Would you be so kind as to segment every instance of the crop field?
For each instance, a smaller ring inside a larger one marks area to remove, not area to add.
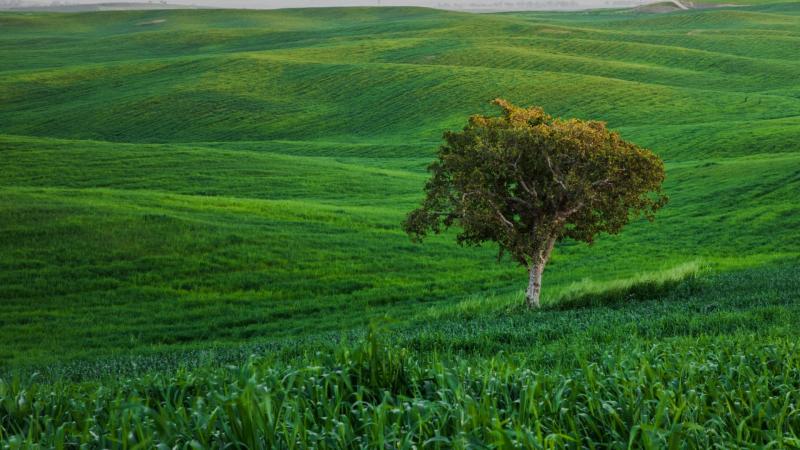
[[[800,186],[800,3],[761,3],[651,15],[629,10],[471,14],[416,8],[355,8],[260,11],[187,10],[56,13],[0,13],[0,448],[153,448],[309,448],[671,448],[800,447]],[[616,236],[600,236],[593,246],[567,241],[558,245],[545,273],[542,311],[526,311],[521,305],[528,274],[508,259],[496,260],[497,247],[459,248],[451,232],[415,245],[399,227],[406,213],[417,206],[443,130],[462,128],[470,114],[490,114],[492,97],[538,106],[557,116],[604,120],[627,139],[653,150],[666,162],[668,204],[652,223],[637,220]]]

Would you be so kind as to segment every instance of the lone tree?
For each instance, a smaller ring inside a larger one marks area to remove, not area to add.
[[[642,215],[652,222],[656,211],[668,202],[661,188],[665,176],[663,161],[653,153],[623,140],[618,133],[607,130],[604,122],[553,118],[537,107],[521,108],[499,98],[492,102],[503,110],[499,117],[473,116],[461,132],[447,131],[436,161],[428,167],[431,176],[425,187],[426,197],[419,208],[409,213],[402,228],[418,242],[430,232],[438,234],[453,225],[462,228],[456,239],[460,245],[479,245],[487,240],[499,244],[499,258],[506,252],[529,270],[529,284],[526,294],[526,303],[529,308],[539,307],[542,273],[556,242],[569,238],[591,244],[598,233],[616,234],[633,219]]]

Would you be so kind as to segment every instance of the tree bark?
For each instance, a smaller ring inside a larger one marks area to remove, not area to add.
[[[556,241],[556,237],[552,236],[547,241],[543,250],[537,253],[537,256],[533,258],[529,268],[529,284],[526,293],[526,304],[529,309],[538,309],[540,306],[540,297],[542,280],[542,276],[545,266],[549,259]]]
[[[536,262],[530,265],[529,284],[526,293],[526,304],[529,309],[540,308],[540,302],[541,282],[544,266],[544,262]]]

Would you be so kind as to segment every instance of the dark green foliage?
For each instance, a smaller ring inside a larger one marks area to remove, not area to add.
[[[531,271],[530,303],[538,307],[541,272],[548,261],[555,244],[567,238],[592,244],[599,233],[616,234],[633,219],[643,215],[652,221],[656,211],[666,204],[667,198],[660,190],[665,177],[663,162],[653,153],[621,139],[618,133],[609,131],[603,122],[554,119],[538,107],[520,108],[500,98],[492,102],[503,109],[499,117],[473,116],[461,132],[446,131],[435,162],[429,166],[430,177],[425,187],[426,196],[420,207],[409,213],[402,227],[417,241],[430,232],[438,234],[455,224],[461,229],[457,239],[460,244],[479,245],[488,241],[497,243],[501,254],[508,251],[514,260]]]
[[[526,267],[542,258],[541,254],[550,241],[558,242],[565,238],[592,243],[598,233],[616,234],[633,218],[643,215],[652,221],[656,211],[665,205],[667,198],[660,192],[664,177],[664,163],[654,154],[622,140],[618,133],[608,131],[603,122],[559,119],[549,116],[540,108],[520,108],[498,98],[494,103],[503,109],[501,117],[472,116],[462,132],[446,132],[436,160],[429,168],[432,176],[426,185],[426,197],[421,207],[411,212],[404,224],[405,231],[419,239],[431,231],[438,233],[456,223],[462,230],[458,236],[459,243],[478,245],[487,241],[497,242],[501,250],[510,252],[515,260]]]
[[[409,395],[413,393],[413,381],[409,372],[408,350],[386,346],[386,337],[382,335],[389,330],[379,326],[377,322],[373,322],[370,326],[363,343],[351,351],[345,347],[339,353],[337,363],[351,367],[350,374],[350,382],[364,389],[364,395],[371,401],[380,401],[385,391],[396,395],[400,394]]]
[[[590,446],[618,448],[705,448],[713,446],[797,446],[800,418],[795,407],[800,401],[800,350],[795,340],[773,339],[756,343],[744,335],[736,339],[701,342],[687,349],[679,341],[620,351],[603,351],[592,360],[582,359],[577,368],[561,372],[542,372],[521,368],[499,357],[476,364],[457,360],[446,362],[405,359],[399,348],[382,348],[375,341],[367,341],[354,352],[380,352],[385,360],[375,367],[373,359],[336,359],[298,368],[251,362],[239,368],[204,370],[120,381],[104,387],[23,382],[0,383],[0,441],[13,448],[36,446],[62,448],[85,444],[105,448],[143,448],[157,445],[199,448],[232,446],[250,448],[411,448],[416,445],[434,448],[466,448],[477,445],[493,448],[580,448]],[[409,375],[400,392],[394,380],[398,368]]]

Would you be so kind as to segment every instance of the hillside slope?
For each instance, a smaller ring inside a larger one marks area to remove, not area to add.
[[[654,224],[634,223],[621,236],[601,237],[593,248],[568,242],[559,247],[545,278],[545,302],[583,278],[603,282],[699,261],[715,270],[745,268],[800,255],[800,204],[800,149],[795,142],[800,129],[800,59],[800,3],[651,14],[624,11],[474,15],[414,8],[368,8],[272,11],[136,11],[69,14],[0,13],[0,329],[0,364],[9,367],[162,348],[197,348],[350,329],[383,314],[406,318],[425,307],[452,305],[475,295],[515,295],[525,282],[523,270],[506,261],[495,263],[493,248],[461,249],[447,235],[417,247],[400,232],[398,223],[420,197],[425,173],[443,130],[462,126],[468,114],[492,111],[487,101],[499,95],[521,104],[537,104],[556,115],[604,119],[627,138],[653,149],[667,161],[669,205]]]

